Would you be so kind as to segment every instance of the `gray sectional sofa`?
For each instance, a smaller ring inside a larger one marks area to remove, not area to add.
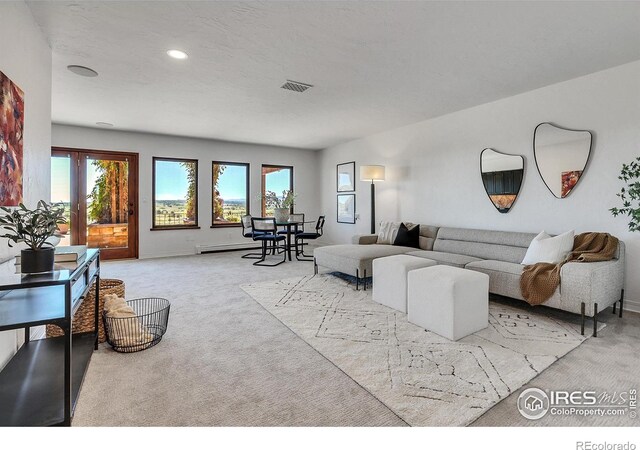
[[[535,234],[527,233],[441,227],[420,225],[420,249],[377,244],[377,235],[354,236],[352,244],[319,247],[313,251],[316,270],[320,267],[354,276],[358,284],[372,274],[372,261],[376,258],[398,254],[404,254],[431,259],[439,263],[486,273],[490,278],[489,292],[508,297],[523,300],[520,290],[520,276],[524,266],[520,264]],[[561,272],[561,284],[552,297],[543,305],[582,315],[584,330],[584,316],[594,317],[594,331],[597,327],[596,316],[598,311],[620,302],[620,315],[622,310],[625,255],[625,244],[620,240],[616,258],[610,261],[587,263],[573,262],[563,265]]]

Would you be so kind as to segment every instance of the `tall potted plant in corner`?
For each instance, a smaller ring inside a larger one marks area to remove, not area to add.
[[[274,215],[276,222],[284,222],[289,221],[290,211],[295,202],[296,196],[292,190],[283,190],[281,197],[278,197],[276,193],[272,191],[267,191],[264,196],[266,207],[274,209]]]
[[[63,205],[52,205],[40,200],[34,210],[27,209],[23,203],[13,210],[6,207],[0,207],[7,214],[0,216],[0,226],[5,232],[1,237],[8,239],[8,245],[12,248],[14,244],[23,243],[29,247],[21,251],[21,273],[35,273],[53,271],[55,247],[47,240],[55,234],[59,224],[66,224]]]
[[[628,164],[623,164],[621,172],[618,178],[626,183],[626,186],[621,188],[621,191],[616,195],[622,200],[622,208],[613,207],[609,210],[615,218],[619,215],[626,215],[630,217],[630,221],[628,224],[629,232],[640,231],[640,157]]]

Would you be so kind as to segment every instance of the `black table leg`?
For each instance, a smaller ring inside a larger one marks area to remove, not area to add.
[[[291,250],[291,225],[289,225],[285,228],[287,228],[287,252],[288,260],[291,261],[292,261]]]

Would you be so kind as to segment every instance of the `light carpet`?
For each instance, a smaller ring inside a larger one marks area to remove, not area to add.
[[[412,426],[459,426],[468,425],[501,400],[508,396],[586,340],[575,325],[538,312],[526,311],[490,301],[489,327],[455,342],[408,323],[406,315],[372,301],[370,291],[356,291],[349,281],[329,275],[316,275],[242,285],[242,289],[289,328]]]

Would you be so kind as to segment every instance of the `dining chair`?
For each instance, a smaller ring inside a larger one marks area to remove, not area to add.
[[[285,262],[287,255],[285,251],[282,251],[283,256],[283,260],[274,264],[265,262],[267,254],[268,246],[271,245],[274,250],[279,251],[278,243],[286,240],[285,236],[277,234],[277,226],[274,218],[257,218],[251,217],[252,235],[252,240],[262,242],[262,251],[260,260],[253,263],[252,265],[273,267]]]
[[[243,237],[251,239],[253,238],[252,217],[252,216],[248,214],[242,216],[241,219],[242,229],[242,233]],[[252,259],[261,259],[261,253],[250,252],[245,254],[241,256],[241,258]]]
[[[298,233],[295,237],[296,259],[300,261],[313,261],[313,256],[304,253],[304,246],[309,244],[304,242],[306,240],[314,240],[320,238],[323,234],[323,229],[325,222],[325,215],[320,215],[317,221],[314,232],[306,232]],[[302,258],[299,256],[302,255]]]

